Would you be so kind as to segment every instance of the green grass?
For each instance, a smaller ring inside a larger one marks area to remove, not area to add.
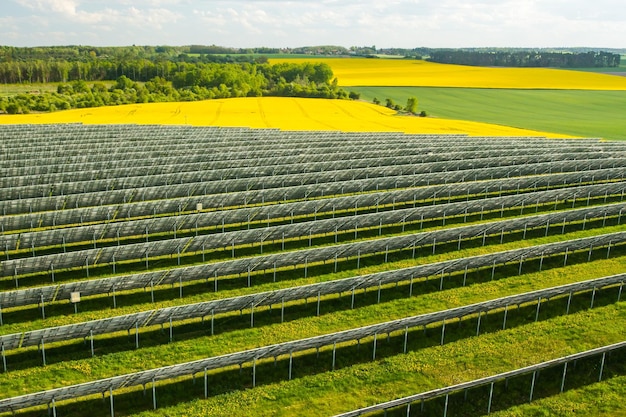
[[[350,89],[361,93],[361,99],[371,101],[376,96],[383,104],[386,98],[390,98],[403,107],[410,96],[417,97],[419,111],[424,110],[432,117],[469,120],[586,137],[597,137],[626,140],[626,119],[623,115],[623,110],[626,106],[626,94],[621,91],[589,91],[543,90],[483,89],[459,88],[399,87],[354,87]]]
[[[159,415],[237,415],[237,410],[246,409],[246,415],[320,416],[333,414],[391,399],[478,378],[555,358],[583,350],[621,341],[626,330],[626,303],[621,302],[529,324],[519,325],[504,331],[498,330],[502,317],[484,318],[485,333],[478,337],[472,337],[476,321],[471,319],[460,327],[454,322],[447,327],[451,341],[439,347],[440,327],[429,330],[425,337],[420,329],[409,335],[411,349],[407,355],[401,355],[401,337],[393,337],[389,343],[383,338],[379,338],[376,361],[371,362],[372,340],[363,340],[360,349],[354,343],[341,348],[337,353],[338,369],[330,373],[330,350],[324,348],[317,359],[315,353],[294,357],[294,381],[281,381],[286,375],[285,357],[274,368],[271,360],[257,364],[257,387],[253,390],[241,388],[249,387],[251,369],[247,363],[240,376],[238,370],[210,374],[210,398],[202,401],[202,383],[193,384],[188,378],[178,383],[157,386],[158,410],[138,412],[150,408],[150,396],[142,400],[141,390],[128,394],[116,393],[118,410],[127,410],[128,415],[154,416]],[[76,375],[93,379],[105,369],[107,373],[127,371],[127,361],[103,363],[96,359],[92,363],[72,361],[49,367],[45,372],[30,371],[30,376],[48,386],[50,380],[76,379]],[[63,409],[63,415],[79,415],[89,410],[95,417],[109,412],[100,399]],[[537,399],[545,392],[551,393],[547,371],[541,385],[537,387]],[[142,360],[163,359],[148,349],[141,356]],[[507,405],[510,392],[497,398],[500,406]],[[10,380],[10,386],[24,381],[16,374],[17,380]],[[312,321],[299,324],[299,328],[306,328]],[[281,334],[280,329],[275,329],[275,337]],[[528,381],[519,384],[521,391]],[[472,403],[467,410],[479,407]],[[509,317],[512,322],[514,314],[511,310]],[[604,324],[609,321],[613,323],[609,328]],[[179,351],[175,345],[169,351]]]
[[[594,384],[566,392],[560,396],[541,399],[531,404],[520,405],[491,414],[495,417],[539,416],[558,415],[593,417],[626,417],[626,408],[623,403],[626,396],[626,376],[620,376]]]

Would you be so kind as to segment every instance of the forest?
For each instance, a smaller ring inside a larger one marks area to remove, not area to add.
[[[275,96],[337,98],[349,98],[349,93],[337,87],[331,67],[324,63],[280,64],[270,65],[264,56],[192,54],[188,48],[161,47],[129,47],[109,48],[63,47],[21,48],[0,47],[0,82],[7,84],[19,84],[58,83],[56,92],[33,91],[27,94],[20,94],[0,99],[0,110],[11,114],[137,103],[172,101],[188,101],[221,98],[260,96]]]
[[[605,51],[569,52],[527,51],[485,51],[451,50],[434,50],[429,53],[429,61],[440,63],[476,66],[530,67],[575,68],[593,68],[616,67],[620,66],[620,55],[616,53],[604,52]]]

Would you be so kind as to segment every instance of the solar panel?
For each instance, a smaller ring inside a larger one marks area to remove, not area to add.
[[[78,398],[110,390],[115,390],[125,387],[144,385],[151,382],[171,379],[187,375],[192,375],[214,369],[218,369],[266,358],[276,357],[331,345],[359,340],[379,334],[388,334],[392,332],[420,326],[500,308],[507,306],[551,297],[572,292],[577,292],[603,286],[598,280],[584,282],[497,299],[439,312],[425,314],[314,337],[281,343],[190,362],[182,363],[110,378],[0,400],[0,412],[14,411],[43,404],[48,404],[53,400],[59,401],[67,399]],[[626,341],[570,356],[569,361],[601,353],[626,347]],[[624,275],[617,277],[609,277],[601,279],[609,285],[623,281]],[[545,367],[544,363],[530,368],[524,368],[526,372]],[[557,360],[560,364],[562,359]]]

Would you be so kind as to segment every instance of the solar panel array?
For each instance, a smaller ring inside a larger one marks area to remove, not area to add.
[[[517,295],[439,312],[406,318],[315,337],[272,345],[241,352],[134,373],[78,385],[51,390],[0,401],[0,412],[12,411],[27,406],[49,404],[53,399],[58,401],[100,393],[109,390],[117,390],[121,388],[145,385],[152,382],[172,379],[187,375],[193,375],[212,370],[268,358],[272,358],[344,343],[399,331],[407,332],[412,328],[467,316],[513,305],[519,305],[536,300],[539,304],[542,298],[550,298],[619,283],[623,285],[626,275],[622,275]],[[54,338],[54,333],[64,331],[58,328],[48,330],[48,337]],[[41,332],[32,336],[36,337],[47,336]],[[624,347],[626,341],[616,346]],[[535,369],[542,369],[540,365]]]
[[[0,341],[4,371],[10,368],[12,354],[25,347],[69,341],[169,323],[171,328],[179,322],[250,309],[251,325],[254,308],[306,302],[310,298],[321,298],[392,285],[436,281],[443,292],[447,275],[483,270],[487,274],[510,263],[518,264],[520,275],[526,262],[569,256],[601,250],[608,257],[626,247],[626,231],[603,232],[605,225],[621,225],[626,202],[626,144],[588,139],[567,141],[528,137],[471,137],[463,135],[412,135],[396,133],[293,132],[270,129],[120,125],[0,126]],[[11,398],[0,398],[0,411],[10,411],[176,377],[350,341],[537,300],[610,286],[623,286],[623,274],[443,311],[255,349]],[[181,301],[171,307],[142,310],[123,315],[101,311],[102,318],[88,321],[68,317],[66,325],[33,328],[19,333],[2,332],[2,326],[24,308],[39,308],[44,319],[46,307],[65,304],[78,293],[84,301],[112,295],[114,307],[116,294],[150,291],[179,284]],[[354,276],[311,284],[286,285],[283,289],[222,298],[218,290],[224,281],[253,289],[257,282],[275,281],[277,272],[296,270],[307,279],[311,266],[334,264],[334,272],[352,268],[355,260],[358,266]],[[487,247],[499,240],[563,234],[572,230],[588,230],[587,237],[503,250],[488,249],[486,254],[424,264],[418,262],[420,255],[478,244]],[[388,255],[415,260],[415,265],[362,275],[357,270],[360,260]],[[184,284],[205,281],[214,300],[185,304]]]

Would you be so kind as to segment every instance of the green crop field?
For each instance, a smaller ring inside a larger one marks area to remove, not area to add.
[[[350,89],[359,92],[363,100],[372,101],[375,97],[384,104],[387,97],[404,107],[409,96],[417,97],[419,110],[425,110],[429,116],[434,117],[477,121],[551,132],[555,132],[585,137],[599,137],[607,139],[626,139],[626,119],[623,115],[623,111],[626,107],[626,96],[623,91],[530,90],[414,87],[351,87]]]

